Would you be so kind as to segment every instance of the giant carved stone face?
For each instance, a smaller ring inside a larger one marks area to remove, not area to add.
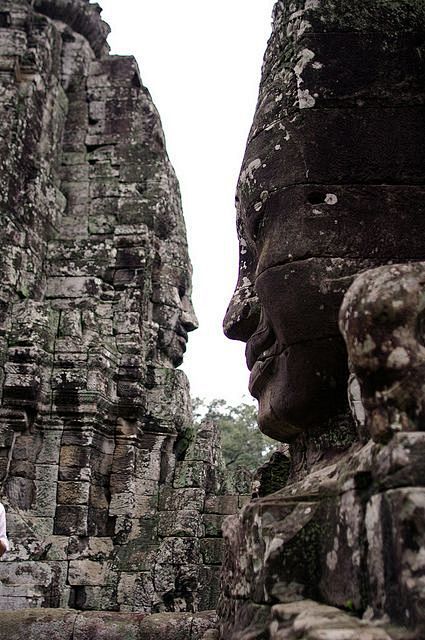
[[[189,333],[198,327],[198,321],[191,300],[192,284],[191,286],[192,269],[187,250],[186,244],[175,240],[171,237],[158,243],[153,280],[155,284],[152,296],[153,306],[153,320],[158,324],[158,335],[157,340],[158,356],[165,366],[177,367],[182,364]]]
[[[239,180],[237,192],[237,223],[240,246],[239,280],[223,324],[228,337],[246,342],[247,365],[251,371],[250,391],[259,401],[259,426],[265,433],[279,440],[290,441],[299,433],[325,427],[347,410],[347,354],[337,326],[338,311],[345,291],[359,271],[394,260],[418,259],[424,254],[424,217],[418,215],[419,193],[416,186],[420,169],[418,146],[412,143],[416,122],[405,117],[401,127],[398,111],[402,98],[397,87],[397,47],[387,47],[379,78],[371,58],[371,45],[353,28],[349,38],[347,25],[336,23],[327,3],[302,1],[276,3],[273,30],[265,57],[259,98]],[[384,93],[386,110],[380,104]],[[380,33],[375,37],[380,47]]]
[[[188,339],[188,333],[194,330],[198,327],[198,322],[193,308],[189,289],[186,284],[180,284],[176,283],[168,286],[167,304],[160,304],[154,306],[154,312],[153,316],[159,325],[158,346],[163,358],[171,363],[172,366],[177,367],[182,364],[184,355]]]
[[[225,319],[225,329],[228,337],[245,341],[247,365],[251,372],[249,387],[251,393],[259,402],[259,427],[270,436],[280,440],[290,440],[303,430],[322,425],[328,418],[344,411],[346,404],[347,361],[344,345],[337,328],[337,316],[343,293],[351,279],[346,277],[353,265],[351,261],[327,257],[308,257],[301,234],[306,225],[314,222],[314,215],[306,211],[293,211],[293,204],[280,196],[263,202],[259,193],[257,210],[254,220],[250,220],[245,208],[238,207],[238,223],[240,243],[240,278]],[[321,230],[328,236],[332,233],[333,218],[324,215],[321,219]],[[298,219],[291,220],[291,213],[298,214]]]

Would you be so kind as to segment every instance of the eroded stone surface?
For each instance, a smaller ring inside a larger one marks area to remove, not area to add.
[[[214,636],[217,620],[214,612],[205,612],[198,614],[177,613],[173,614],[159,614],[147,616],[135,613],[87,612],[68,611],[57,609],[45,609],[40,611],[30,610],[25,610],[18,612],[3,612],[1,615],[0,640],[20,640],[24,637],[30,640],[39,640],[45,636],[55,640],[170,640],[206,640],[209,634],[211,640]]]
[[[271,495],[258,497],[224,522],[225,554],[219,610],[222,640],[401,638],[424,638],[423,577],[425,573],[423,495],[423,260],[425,256],[423,201],[423,86],[424,4],[415,0],[337,3],[326,0],[280,0],[275,4],[272,35],[265,55],[258,103],[239,179],[236,202],[240,257],[239,279],[224,322],[226,335],[245,342],[251,392],[259,401],[259,426],[265,433],[290,445],[291,466],[285,486]],[[337,327],[342,302],[341,321],[347,350]]]
[[[388,441],[396,431],[415,431],[424,429],[424,392],[425,350],[423,342],[423,302],[425,278],[425,262],[398,264],[370,270],[358,277],[346,296],[340,314],[341,329],[345,337],[353,369],[361,383],[362,399],[368,413],[366,424],[372,437],[378,441]]]
[[[293,640],[297,639],[306,640],[392,640],[404,638],[409,640],[408,632],[404,632],[403,636],[399,635],[397,630],[386,630],[380,626],[371,624],[366,621],[361,621],[336,608],[325,605],[309,600],[284,605],[275,605],[272,610],[272,621],[270,625],[270,640]]]
[[[193,428],[188,381],[180,369],[189,333],[198,326],[191,303],[191,271],[177,179],[166,152],[160,119],[133,57],[109,56],[106,38],[109,28],[100,20],[100,7],[85,0],[0,1],[0,208],[2,236],[0,242],[0,475],[12,548],[0,568],[0,608],[67,607],[86,610],[189,611],[214,608],[218,592],[218,570],[221,559],[220,527],[224,512],[218,496],[226,494],[217,433],[212,423]],[[239,497],[234,495],[233,512],[237,510]]]
[[[353,8],[327,0],[283,0],[275,4],[272,33],[265,56],[259,97],[238,183],[237,196],[237,222],[240,245],[239,279],[223,325],[229,337],[247,342],[247,366],[251,370],[250,391],[259,401],[259,427],[277,440],[294,441],[300,433],[308,437],[341,421],[348,410],[346,393],[348,373],[346,354],[338,329],[338,315],[343,296],[358,272],[387,262],[417,260],[424,257],[423,170],[422,138],[424,134],[423,41],[425,20],[423,4],[414,0],[360,2]],[[357,437],[352,426],[351,442]]]
[[[333,606],[333,611],[348,619],[344,610],[360,616],[366,611],[365,626],[358,627],[358,618],[352,619],[352,628],[366,630],[370,618],[384,626],[390,638],[419,638],[423,632],[422,582],[423,578],[424,485],[422,448],[424,433],[400,433],[387,445],[369,443],[362,447],[354,447],[334,464],[316,469],[299,482],[291,483],[276,493],[249,503],[238,516],[229,516],[224,525],[225,550],[222,587],[219,610],[223,638],[244,638],[243,633],[256,633],[253,638],[263,638],[273,618],[272,606],[277,602],[303,610],[306,599],[318,600]],[[285,633],[274,624],[276,640],[297,637],[290,618]],[[313,624],[328,628],[320,617]],[[384,625],[390,619],[399,629]],[[357,638],[353,631],[347,638]],[[403,627],[416,630],[403,631]]]

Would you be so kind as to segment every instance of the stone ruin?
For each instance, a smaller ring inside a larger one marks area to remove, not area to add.
[[[176,179],[167,158],[159,119],[132,58],[109,56],[98,7],[82,0],[1,0],[0,17],[2,234],[1,343],[2,362],[1,465],[13,550],[0,566],[1,609],[31,608],[1,612],[1,639],[132,640],[419,640],[425,639],[424,343],[425,223],[423,178],[424,118],[425,4],[420,0],[277,0],[272,33],[265,56],[259,98],[237,190],[240,278],[224,322],[228,337],[246,341],[251,393],[259,400],[259,428],[285,444],[257,474],[255,497],[236,513],[247,500],[226,490],[214,424],[193,431],[186,377],[175,368],[181,363],[188,332],[197,326],[190,302],[190,269]],[[216,586],[222,546],[219,527],[226,513],[221,590]],[[214,607],[219,592],[218,614],[197,611]]]
[[[0,566],[0,609],[47,608],[148,613],[168,611],[185,612],[214,609],[218,595],[222,546],[221,521],[242,506],[239,496],[227,493],[216,428],[211,422],[194,429],[187,377],[180,369],[189,332],[198,327],[191,302],[191,273],[178,182],[167,156],[161,122],[133,57],[110,56],[106,40],[110,28],[100,19],[100,7],[85,0],[1,0],[0,5],[0,213],[1,217],[0,350],[0,480],[12,549]]]
[[[240,176],[236,198],[240,254],[239,281],[224,322],[228,337],[245,341],[251,393],[259,400],[259,428],[278,440],[289,443],[288,475],[280,490],[250,502],[240,513],[225,520],[226,547],[219,612],[223,640],[423,640],[425,636],[425,541],[424,326],[425,242],[424,179],[425,3],[415,0],[362,0],[355,2],[324,0],[279,0],[275,5],[272,35],[265,55],[259,98]]]

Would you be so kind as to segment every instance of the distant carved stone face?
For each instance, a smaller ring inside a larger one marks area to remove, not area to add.
[[[158,262],[153,295],[153,320],[159,325],[158,336],[158,347],[160,357],[165,360],[164,364],[176,367],[182,364],[189,333],[198,327],[198,323],[191,299],[191,267],[186,248],[171,241],[163,244],[157,256]]]
[[[175,305],[166,305],[159,307],[155,315],[156,319],[159,323],[160,327],[159,332],[159,346],[160,350],[170,361],[174,367],[179,367],[182,363],[188,340],[188,333],[199,327],[189,294],[185,290],[178,287],[172,287],[174,295],[172,299]]]

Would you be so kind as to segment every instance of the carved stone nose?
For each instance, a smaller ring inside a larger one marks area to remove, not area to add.
[[[183,312],[181,316],[181,323],[184,328],[188,333],[194,331],[199,327],[199,323],[196,315],[191,301],[189,298],[185,297],[183,301]]]
[[[260,320],[261,308],[258,298],[252,286],[247,286],[237,287],[232,297],[225,315],[223,323],[223,329],[226,336],[230,339],[246,342],[255,331]]]

